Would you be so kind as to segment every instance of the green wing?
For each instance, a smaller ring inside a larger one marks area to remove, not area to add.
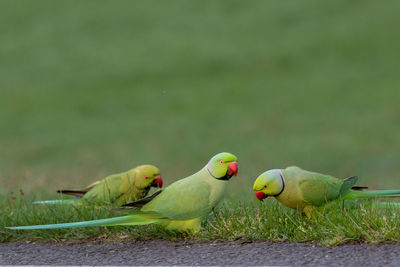
[[[350,188],[351,190],[357,181],[358,179],[357,175],[343,180],[343,183],[340,190],[340,196],[344,196],[345,194],[349,192]],[[365,187],[356,187],[358,190],[358,188],[363,189],[365,189]]]
[[[305,171],[297,171],[297,178],[299,182],[299,186],[302,193],[305,201],[315,206],[320,206],[330,201],[337,199],[340,195],[340,190],[343,183],[340,179],[327,175]]]
[[[121,173],[123,174],[118,174],[109,176],[102,180],[82,197],[83,200],[97,202],[108,202],[112,203],[114,202],[125,193],[129,191],[129,187],[134,185],[128,184],[128,179],[122,176],[126,175],[126,173]]]
[[[177,181],[166,188],[148,204],[144,205],[141,211],[152,211],[162,215],[171,219],[183,220],[196,218],[205,215],[211,211],[210,198],[210,193],[211,191],[210,184],[205,181],[207,180],[196,178],[194,174],[193,176]]]
[[[295,166],[289,166],[285,169],[288,170],[304,170],[300,168],[301,167]]]

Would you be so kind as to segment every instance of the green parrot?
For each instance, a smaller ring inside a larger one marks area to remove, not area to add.
[[[169,230],[184,232],[199,232],[201,225],[201,219],[211,211],[219,202],[224,196],[228,181],[233,175],[237,175],[238,168],[236,155],[224,152],[216,155],[207,163],[205,167],[193,175],[177,181],[164,189],[157,192],[151,196],[123,206],[135,209],[129,215],[118,217],[89,221],[56,224],[28,226],[8,227],[10,229],[47,229],[96,226],[133,225],[158,224]]]
[[[269,170],[261,174],[254,182],[253,189],[257,198],[261,201],[269,196],[273,196],[282,204],[290,208],[297,209],[304,213],[306,216],[310,218],[313,210],[317,207],[322,206],[336,199],[349,200],[369,199],[387,197],[400,197],[400,190],[378,190],[362,191],[368,187],[354,186],[357,181],[357,176],[352,177],[342,180],[331,176],[304,170],[298,167],[293,166],[285,169],[277,169]]]
[[[121,206],[130,202],[138,200],[145,197],[148,193],[151,187],[162,187],[163,182],[158,168],[152,165],[142,165],[128,171],[111,175],[99,181],[93,183],[87,187],[81,190],[57,190],[58,193],[66,194],[75,196],[76,199],[37,201],[33,204],[89,204],[113,204]]]

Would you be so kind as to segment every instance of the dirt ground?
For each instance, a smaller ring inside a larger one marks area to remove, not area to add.
[[[379,245],[357,244],[351,244],[334,247],[321,247],[312,243],[294,243],[248,242],[239,241],[229,242],[195,243],[162,241],[158,240],[146,241],[127,242],[117,243],[100,242],[74,243],[69,244],[59,243],[0,243],[0,265],[7,265],[287,265],[292,266],[296,265],[323,266],[335,265],[356,266],[400,266],[400,244],[385,244]]]

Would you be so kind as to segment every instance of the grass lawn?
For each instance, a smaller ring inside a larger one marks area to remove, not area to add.
[[[376,207],[369,203],[354,203],[347,201],[344,209],[341,203],[335,203],[317,211],[311,219],[300,215],[297,211],[286,208],[271,199],[260,203],[245,203],[232,200],[226,201],[221,205],[203,221],[203,228],[199,233],[193,234],[172,232],[156,225],[134,226],[94,227],[48,230],[12,230],[4,229],[3,226],[57,223],[107,218],[114,216],[121,216],[125,213],[108,208],[77,207],[57,205],[53,206],[34,206],[19,197],[4,209],[5,213],[0,214],[0,242],[35,240],[45,241],[88,240],[128,241],[138,239],[142,240],[153,239],[202,241],[223,240],[269,240],[278,242],[287,241],[294,241],[298,242],[315,241],[321,245],[336,245],[348,242],[365,242],[369,243],[388,242],[398,242],[400,238],[400,210],[396,207],[390,206],[383,208]]]
[[[392,0],[383,4],[372,0],[323,2],[312,0],[299,3],[276,1],[204,1],[200,2],[150,1],[143,2],[125,1],[67,1],[59,3],[50,0],[16,1],[0,1],[0,192],[1,224],[75,221],[109,215],[108,211],[78,212],[67,208],[63,211],[35,208],[25,203],[32,200],[57,198],[55,190],[62,188],[80,188],[99,178],[147,163],[159,166],[166,185],[201,169],[212,155],[224,151],[234,153],[239,158],[239,174],[230,184],[228,202],[219,208],[219,222],[212,214],[200,234],[190,238],[247,238],[281,240],[314,240],[337,243],[352,240],[380,241],[398,239],[395,233],[397,213],[390,215],[384,211],[372,214],[369,210],[349,211],[349,217],[334,211],[310,221],[272,203],[258,205],[251,189],[254,179],[265,170],[293,165],[342,178],[359,175],[359,184],[375,189],[400,188],[399,165],[400,138],[399,79],[400,37],[398,33],[400,2]],[[161,236],[175,237],[155,227],[129,227],[13,233],[0,229],[2,241],[25,238],[42,239],[85,238],[98,235]],[[9,203],[10,194],[19,195],[20,188],[25,193],[24,200]]]

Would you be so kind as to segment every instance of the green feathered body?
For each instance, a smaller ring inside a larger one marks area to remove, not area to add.
[[[142,207],[140,211],[147,212],[154,212],[161,215],[164,219],[159,223],[168,229],[175,230],[179,230],[184,229],[192,231],[196,231],[200,230],[200,226],[201,218],[208,214],[217,204],[221,200],[224,195],[226,187],[228,183],[227,181],[216,179],[209,174],[205,167],[201,171],[191,176],[176,182],[167,188],[159,195],[150,202]]]
[[[209,164],[198,172],[188,177],[175,182],[160,192],[156,192],[153,196],[146,198],[148,200],[139,200],[140,204],[148,202],[136,210],[131,210],[129,215],[120,217],[90,221],[47,225],[8,227],[11,229],[49,229],[79,227],[96,226],[129,225],[149,224],[152,223],[160,225],[170,230],[189,232],[196,232],[200,230],[201,224],[201,219],[213,209],[223,197],[225,192],[228,181],[232,174],[225,180],[228,164],[232,163],[236,164],[236,157],[228,153],[219,153],[210,160]],[[213,172],[221,175],[221,179],[211,174]],[[135,202],[128,206],[138,207]],[[238,169],[233,168],[235,174]]]
[[[113,218],[82,222],[32,226],[10,227],[12,229],[51,229],[76,227],[99,226],[128,225],[135,225],[155,223],[160,225],[170,230],[185,231],[196,232],[200,230],[201,223],[201,219],[210,212],[223,197],[228,181],[218,180],[212,177],[204,167],[202,170],[195,174],[172,184],[166,188],[151,201],[139,210],[131,211],[131,215]]]
[[[143,188],[139,188],[135,186],[136,172],[132,171],[126,172],[109,176],[102,180],[86,193],[82,197],[79,202],[93,203],[100,204],[112,204],[120,206],[127,203],[138,200],[146,196],[150,190],[150,186]]]
[[[353,177],[343,180],[331,176],[291,167],[291,168],[281,170],[285,181],[285,187],[281,194],[275,198],[285,206],[303,211],[306,215],[310,215],[309,212],[315,207],[323,206],[327,203],[338,199],[347,200],[353,200],[368,199],[390,197],[400,197],[400,190],[356,190],[352,189],[357,181],[357,177]]]
[[[303,210],[305,206],[309,205],[318,206],[324,205],[327,202],[336,199],[340,196],[340,191],[343,181],[340,180],[331,176],[307,171],[299,169],[286,169],[282,171],[285,181],[285,188],[281,194],[275,198],[287,207]]]
[[[85,205],[89,204],[100,205],[113,205],[120,206],[141,199],[147,195],[151,187],[151,183],[154,179],[154,176],[159,174],[159,170],[155,166],[149,165],[142,165],[128,171],[111,175],[101,180],[96,182],[81,190],[60,190],[57,192],[64,194],[72,195],[76,197],[75,199],[48,200],[44,201],[37,201],[33,204],[62,204]],[[149,177],[150,180],[146,180],[145,177]]]

